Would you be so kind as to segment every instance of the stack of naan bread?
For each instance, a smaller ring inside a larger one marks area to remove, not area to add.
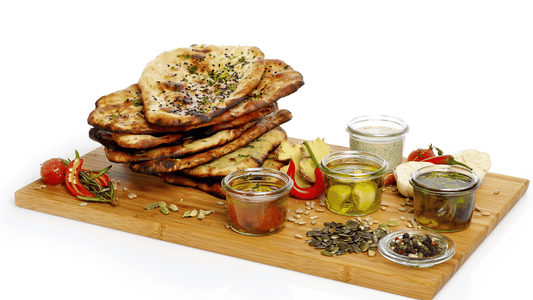
[[[90,113],[88,123],[93,126],[89,134],[92,139],[104,145],[107,158],[112,162],[129,164],[131,171],[160,176],[166,183],[196,188],[218,197],[226,196],[219,183],[222,177],[238,169],[263,166],[279,168],[283,165],[268,158],[287,136],[280,125],[290,120],[292,115],[288,110],[278,109],[277,100],[295,92],[304,84],[302,75],[284,62],[276,59],[265,59],[262,51],[256,47],[236,46],[193,45],[187,48],[179,48],[162,53],[147,64],[138,82],[124,89],[102,97],[97,101],[95,110]]]

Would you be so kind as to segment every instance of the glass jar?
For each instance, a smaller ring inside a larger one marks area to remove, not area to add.
[[[357,216],[366,215],[376,211],[380,207],[382,195],[383,179],[389,164],[381,157],[372,153],[356,151],[341,151],[332,153],[322,159],[320,163],[320,168],[324,176],[326,189],[325,194],[325,203],[329,210],[340,215],[351,216]]]
[[[272,234],[281,231],[285,226],[285,222],[287,215],[289,197],[289,193],[293,186],[293,182],[291,178],[284,173],[277,170],[265,168],[250,168],[236,171],[224,177],[221,184],[226,194],[228,214],[230,219],[229,224],[234,231],[245,235],[256,236],[260,236]]]
[[[441,232],[453,232],[463,230],[470,225],[474,209],[476,191],[481,184],[481,179],[475,172],[464,167],[455,165],[430,165],[415,170],[410,176],[409,181],[414,190],[414,207],[415,221],[426,229]]]
[[[391,171],[402,162],[405,137],[409,130],[409,126],[401,120],[394,117],[382,115],[365,115],[354,118],[347,124],[346,129],[350,137],[350,149],[356,151],[370,152],[382,157],[388,162],[389,167],[387,172]]]

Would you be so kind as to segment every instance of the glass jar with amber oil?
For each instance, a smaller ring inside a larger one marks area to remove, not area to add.
[[[474,208],[476,191],[481,184],[481,179],[473,171],[461,166],[453,165],[431,165],[415,170],[410,176],[409,181],[414,190],[414,207],[415,221],[426,229],[441,232],[453,232],[466,229],[471,223]]]
[[[329,210],[340,215],[351,216],[357,216],[366,215],[376,211],[380,207],[382,195],[383,178],[388,168],[388,163],[381,157],[372,153],[356,151],[342,151],[332,153],[321,160],[320,164],[320,168],[324,175],[325,184],[326,188],[324,201]]]
[[[280,231],[284,228],[287,215],[289,197],[289,193],[293,186],[293,182],[291,178],[284,173],[277,170],[265,168],[250,168],[236,171],[224,177],[221,184],[226,193],[227,205],[230,226],[235,232],[252,236],[260,236],[272,234]]]

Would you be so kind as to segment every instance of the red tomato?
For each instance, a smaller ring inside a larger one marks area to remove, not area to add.
[[[42,179],[45,184],[52,185],[58,185],[64,183],[65,178],[65,174],[67,171],[67,166],[58,158],[53,158],[44,162],[41,166],[40,174]]]
[[[413,151],[410,153],[407,159],[407,161],[421,161],[428,158],[435,157],[435,153],[434,153],[432,145],[430,145],[428,149],[420,149],[422,148]]]

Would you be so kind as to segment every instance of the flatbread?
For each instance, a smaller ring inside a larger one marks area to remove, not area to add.
[[[225,199],[226,195],[224,190],[221,185],[221,178],[194,178],[188,177],[184,175],[175,173],[163,173],[157,175],[163,179],[166,183],[178,186],[188,187],[197,189],[219,198]]]
[[[181,173],[177,172],[173,173],[162,173],[157,175],[167,183],[173,185],[194,188],[202,191],[216,197],[220,198],[225,199],[225,192],[221,184],[222,177],[209,177],[201,178],[191,177]],[[272,151],[263,162],[262,168],[269,168],[279,170],[285,163],[275,160],[275,151]]]
[[[259,48],[248,46],[193,45],[188,48],[179,48],[164,52],[147,64],[138,82],[142,100],[145,108],[145,117],[148,122],[162,126],[186,126],[204,123],[242,101],[246,95],[258,85],[264,71],[264,55]]]
[[[275,158],[277,157],[275,150],[271,152],[263,162],[262,166],[260,167],[272,169],[279,170],[284,166],[287,164],[284,162],[279,161]]]
[[[265,59],[265,70],[261,80],[256,88],[246,96],[244,100],[230,110],[227,111],[223,114],[228,114],[234,117],[239,117],[251,111],[254,111],[272,103],[295,92],[304,85],[303,77],[301,73],[298,72],[281,60],[275,59]]]
[[[179,159],[170,159],[172,158],[150,160],[142,163],[134,163],[130,164],[130,169],[136,172],[148,174],[168,173],[173,172],[187,168],[191,168],[211,161],[219,157],[246,145],[273,128],[282,124],[292,119],[292,115],[289,110],[282,109],[260,119],[257,124],[243,133],[240,137],[229,143],[195,155]]]
[[[155,135],[147,134],[112,133],[112,139],[120,148],[139,149],[150,149],[161,145],[182,142],[184,138],[191,137],[204,137],[212,135],[220,131],[235,128],[254,121],[277,110],[277,103],[273,103],[256,111],[254,111],[236,118],[226,123],[216,124],[210,126],[192,129],[187,132],[177,133],[167,133]]]
[[[182,157],[195,154],[227,143],[234,140],[243,134],[247,130],[255,125],[258,121],[254,121],[240,126],[236,128],[219,131],[212,135],[207,137],[198,139],[194,138],[187,139],[181,142],[181,144],[169,146],[163,146],[148,150],[138,151],[128,151],[116,149],[104,148],[107,159],[116,163],[125,163],[140,162],[157,159],[166,158],[173,158]]]
[[[237,118],[256,112],[259,108],[268,106],[280,99],[293,93],[304,84],[302,75],[280,60],[268,58],[265,62],[265,70],[261,80],[257,87],[245,97],[241,103],[204,123],[192,126],[180,126],[176,127],[160,126],[147,122],[144,115],[144,106],[141,99],[138,84],[133,84],[127,88],[102,97],[96,101],[95,108],[88,117],[88,123],[95,127],[116,133],[145,134],[170,133],[189,131],[197,128],[211,126],[217,124],[233,122]]]
[[[232,152],[218,158],[211,162],[187,169],[181,170],[181,172],[189,176],[196,177],[223,177],[235,171],[249,168],[260,167],[271,151],[275,150],[281,142],[287,138],[286,132],[279,126],[270,130],[255,140],[244,146]]]

